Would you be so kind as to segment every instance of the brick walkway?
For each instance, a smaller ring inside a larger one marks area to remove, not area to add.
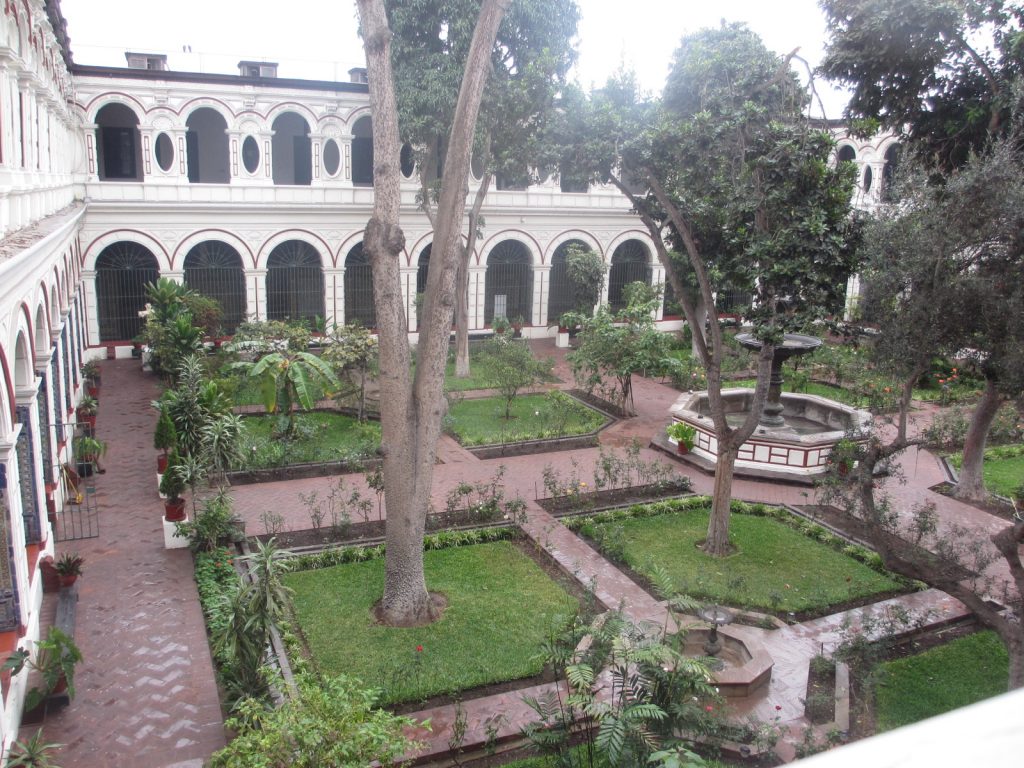
[[[99,418],[100,435],[112,443],[106,464],[111,470],[100,479],[101,537],[77,545],[87,559],[77,631],[86,660],[79,674],[79,694],[72,706],[46,723],[46,739],[68,744],[61,756],[65,764],[79,767],[196,765],[224,742],[211,664],[187,551],[163,551],[158,500],[155,495],[151,435],[155,414],[148,405],[157,387],[138,372],[137,363],[104,363],[105,388]],[[620,605],[639,616],[655,616],[662,608],[649,595],[533,502],[545,494],[540,478],[546,464],[566,475],[576,464],[581,478],[589,483],[598,449],[481,461],[448,438],[442,438],[432,497],[435,509],[443,508],[446,493],[459,482],[488,480],[504,464],[506,494],[527,500],[527,533],[581,581],[592,582],[605,605]],[[773,632],[748,630],[754,641],[764,643],[776,662],[771,683],[762,695],[732,702],[738,714],[753,713],[767,720],[779,715],[797,733],[801,729],[808,660],[823,643],[833,643],[846,614],[838,614]],[[927,499],[936,503],[943,526],[953,522],[990,533],[1003,523],[978,510],[926,490],[944,478],[934,456],[914,450],[900,459],[906,484],[888,480],[885,487],[900,510]],[[309,517],[298,496],[316,490],[325,495],[337,478],[319,478],[233,488],[236,511],[246,520],[250,534],[264,531],[260,513],[271,510],[283,516],[286,530],[309,528]],[[654,433],[668,422],[668,409],[679,393],[652,380],[638,378],[633,382],[637,417],[619,422],[602,432],[602,445],[627,446],[634,437],[645,447]],[[464,703],[468,721],[467,744],[485,733],[488,718],[501,713],[509,720],[499,735],[514,735],[531,715],[521,698],[530,691],[515,691]],[[814,501],[814,489],[737,479],[734,485],[735,498],[800,505]],[[897,599],[908,608],[932,611],[937,621],[963,612],[961,604],[934,589]],[[433,732],[421,734],[429,753],[446,751],[453,707],[440,707],[418,714],[433,719]],[[532,343],[540,354],[553,355],[565,388],[573,381],[562,352],[545,340]],[[711,491],[712,477],[680,465],[701,494]],[[344,483],[374,498],[360,475],[347,475]],[[643,447],[642,457],[669,460],[664,454]],[[849,613],[855,622],[861,612],[881,609],[879,605]],[[931,419],[931,409],[921,410],[922,424]],[[997,563],[992,575],[1003,576]]]

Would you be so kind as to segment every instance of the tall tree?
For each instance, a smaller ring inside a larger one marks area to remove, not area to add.
[[[979,150],[990,137],[1004,133],[1009,128],[1011,112],[1019,95],[1013,84],[1024,66],[1024,7],[1012,0],[821,0],[831,34],[820,70],[827,77],[853,88],[845,116],[868,132],[880,125],[905,137],[932,165],[945,172],[963,164],[972,150]]]
[[[477,123],[473,164],[480,181],[470,209],[456,295],[456,375],[469,376],[468,315],[469,262],[482,226],[481,208],[496,176],[528,182],[533,168],[544,165],[549,154],[542,136],[556,96],[576,55],[572,45],[579,15],[575,0],[518,0],[502,21],[491,56],[491,70]],[[446,160],[449,147],[448,134],[473,32],[471,20],[480,0],[386,0],[394,39],[394,70],[402,140],[409,144],[418,167],[421,189],[419,203],[434,227],[440,211],[435,211],[442,179],[452,170]]]
[[[641,100],[630,77],[616,79],[591,99],[585,151],[596,178],[609,180],[630,200],[651,234],[672,288],[692,329],[704,327],[691,284],[711,317],[707,337],[694,333],[696,350],[707,371],[709,402],[718,445],[713,507],[705,549],[719,556],[729,552],[728,527],[733,470],[740,447],[752,434],[766,398],[774,348],[784,332],[804,324],[834,302],[853,262],[846,240],[853,168],[829,163],[832,141],[803,118],[805,96],[787,60],[775,55],[744,25],[725,25],[683,37],[661,103]],[[763,343],[750,415],[738,426],[728,425],[721,393],[725,342],[714,305],[714,292],[726,285],[747,292],[754,298],[746,313]],[[669,243],[686,258],[672,258]]]
[[[427,591],[423,568],[423,535],[444,405],[443,379],[454,307],[456,278],[460,256],[460,226],[465,208],[473,135],[497,31],[511,0],[482,0],[467,56],[448,140],[447,167],[438,202],[435,234],[423,308],[423,320],[413,373],[400,280],[400,268],[405,239],[400,223],[400,131],[391,53],[392,34],[383,0],[357,0],[366,55],[374,142],[374,209],[365,231],[364,246],[371,260],[379,339],[383,469],[387,507],[385,585],[378,616],[390,625],[411,626],[431,621],[438,614]]]

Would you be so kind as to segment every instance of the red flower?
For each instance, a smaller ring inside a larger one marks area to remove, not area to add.
[[[705,710],[708,712],[712,712],[714,708],[710,705],[706,705]]]
[[[424,649],[422,645],[417,645],[415,650],[416,650],[417,653],[419,653],[423,652]]]
[[[781,705],[776,705],[775,708],[776,711],[781,711],[782,709]]]

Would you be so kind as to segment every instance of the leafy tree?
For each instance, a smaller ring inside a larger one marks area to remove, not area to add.
[[[327,766],[342,768],[359,768],[374,764],[392,766],[417,745],[404,735],[404,730],[416,724],[408,718],[398,716],[376,706],[378,691],[361,687],[356,681],[343,676],[319,678],[307,672],[296,676],[296,691],[278,707],[269,709],[260,701],[248,698],[239,705],[238,715],[230,720],[227,725],[238,734],[225,748],[213,755],[211,763],[212,768],[321,768]]]
[[[571,286],[574,311],[582,315],[591,315],[600,299],[605,275],[605,265],[600,256],[588,247],[574,244],[567,249],[566,258],[566,273]]]
[[[575,57],[572,45],[579,13],[575,0],[518,0],[499,26],[496,42],[490,54],[490,70],[477,123],[474,144],[474,168],[481,181],[470,209],[463,249],[458,266],[456,298],[456,376],[469,376],[468,315],[468,267],[483,220],[480,212],[495,175],[528,184],[532,167],[543,165],[548,152],[543,133],[556,96]],[[449,133],[474,30],[469,20],[477,15],[481,0],[386,0],[390,23],[395,34],[393,63],[401,139],[410,144],[419,169],[421,186],[420,203],[435,229],[440,211],[435,211],[442,179],[453,169],[446,159],[450,146]],[[431,250],[431,269],[435,269],[437,251]],[[468,175],[455,183],[466,183]]]
[[[373,109],[374,173],[374,208],[365,232],[364,247],[372,266],[379,346],[383,467],[387,511],[385,585],[378,615],[390,625],[417,625],[431,620],[436,612],[425,585],[422,541],[442,418],[444,372],[456,294],[456,273],[462,259],[460,226],[465,208],[473,137],[484,86],[492,66],[491,56],[498,29],[511,0],[482,0],[461,76],[461,84],[448,135],[445,169],[438,200],[433,241],[415,367],[411,365],[405,309],[399,284],[405,238],[400,225],[401,192],[399,117],[391,53],[392,35],[383,0],[357,0],[366,54],[370,97]],[[467,24],[472,13],[452,20],[458,27]]]
[[[701,303],[710,315],[707,337],[693,333],[697,356],[707,372],[710,412],[719,448],[712,513],[705,550],[718,556],[729,552],[728,525],[733,469],[739,448],[753,433],[766,397],[774,348],[785,331],[800,327],[835,305],[854,261],[847,244],[853,171],[849,164],[830,164],[831,139],[803,118],[804,94],[788,62],[769,51],[755,34],[741,25],[725,25],[683,37],[660,102],[641,99],[634,79],[627,75],[612,81],[591,99],[583,139],[593,178],[610,180],[631,202],[650,234],[691,330],[704,327]],[[721,395],[723,361],[728,353],[712,297],[725,286],[743,291],[755,299],[745,313],[763,343],[750,415],[739,426],[728,425]],[[672,258],[670,245],[686,259]]]
[[[534,357],[526,341],[516,340],[505,335],[497,335],[486,343],[482,351],[489,374],[489,384],[500,392],[505,401],[505,420],[511,420],[511,407],[520,390],[536,385],[551,369],[551,360],[539,360]]]
[[[1010,129],[1010,114],[1019,96],[1014,83],[1024,66],[1024,7],[1008,0],[821,0],[831,35],[820,70],[825,76],[853,89],[846,117],[869,133],[880,125],[904,136],[930,164],[945,172],[964,164],[972,150],[980,150],[989,139]]]
[[[285,352],[268,353],[255,362],[241,362],[233,364],[246,371],[250,378],[260,381],[260,392],[263,404],[269,413],[282,413],[286,418],[286,427],[279,434],[290,439],[295,435],[296,419],[296,406],[308,411],[313,408],[319,395],[326,390],[336,388],[340,385],[330,365],[315,354],[307,352]]]
[[[955,495],[975,502],[986,498],[982,469],[987,436],[1000,405],[1024,392],[1024,324],[1021,320],[1024,304],[1024,160],[1012,141],[998,141],[981,156],[975,155],[951,173],[943,186],[907,183],[900,204],[881,214],[868,229],[865,316],[878,324],[883,332],[876,346],[876,357],[905,379],[904,399],[909,402],[912,387],[937,355],[952,355],[967,349],[978,350],[976,365],[985,377],[985,390],[972,416],[964,444],[963,461]],[[900,426],[902,435],[906,432],[905,420]],[[910,182],[923,180],[918,174]]]
[[[357,394],[359,420],[365,419],[367,377],[371,375],[377,364],[378,352],[377,338],[367,329],[357,325],[334,326],[330,335],[329,344],[322,355],[323,359],[330,363],[338,379],[347,379],[353,391]],[[346,393],[339,391],[337,400],[347,397]]]
[[[642,283],[632,283],[624,290],[627,300],[627,307],[616,315],[604,304],[593,317],[578,316],[572,321],[581,325],[576,347],[567,357],[572,366],[576,382],[589,392],[600,391],[627,411],[633,411],[632,376],[657,367],[667,356],[670,338],[655,328],[653,315],[658,299],[657,292],[649,293],[649,287]]]

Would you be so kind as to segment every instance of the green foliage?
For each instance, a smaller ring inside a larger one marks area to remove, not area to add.
[[[541,672],[542,664],[536,656],[548,627],[562,624],[575,609],[575,601],[512,543],[498,542],[425,551],[424,559],[428,588],[447,597],[448,605],[442,617],[430,625],[414,629],[390,627],[374,622],[371,610],[383,592],[384,562],[379,558],[311,571],[295,572],[301,558],[283,580],[295,591],[294,614],[318,669],[329,675],[344,672],[385,688],[383,699],[386,703],[415,700],[489,683],[521,678]],[[452,537],[471,532],[458,531]]]
[[[666,430],[667,435],[674,440],[688,449],[692,449],[694,445],[696,437],[696,429],[692,426],[684,422],[676,421],[669,425]]]
[[[376,338],[369,330],[358,325],[336,326],[332,330],[322,358],[331,365],[339,383],[339,387],[335,397],[340,403],[353,392],[358,396],[359,420],[365,419],[366,396],[366,381],[376,368],[378,359],[378,343]],[[340,385],[342,381],[348,381],[348,390]]]
[[[43,730],[40,728],[29,738],[15,742],[5,764],[9,768],[60,768],[50,753],[64,745],[56,743],[47,743],[44,739]]]
[[[412,720],[397,716],[377,707],[378,691],[364,688],[356,681],[344,676],[315,677],[307,672],[296,677],[297,692],[275,708],[267,708],[263,703],[250,699],[241,703],[237,716],[228,721],[227,727],[238,734],[227,746],[211,758],[211,768],[274,768],[285,765],[295,768],[321,768],[325,766],[356,768],[373,764],[391,766],[417,745],[404,735],[403,730],[414,725]]]
[[[876,679],[875,693],[877,725],[881,732],[925,719],[1005,692],[1008,666],[1007,651],[999,639],[993,632],[980,632],[916,655],[883,663]]]
[[[160,482],[159,488],[159,492],[171,500],[179,499],[186,486],[181,469],[183,460],[176,450],[172,448],[169,454],[167,465]]]
[[[599,301],[606,271],[605,265],[599,254],[588,248],[573,244],[566,251],[566,275],[570,283],[574,311],[580,315],[589,316]]]
[[[75,667],[83,658],[80,651],[72,638],[56,626],[50,626],[46,638],[36,642],[35,655],[24,649],[15,650],[7,659],[0,670],[16,675],[27,665],[38,673],[42,682],[42,686],[34,686],[26,692],[23,711],[30,712],[43,703],[50,694],[55,691],[62,680],[66,683],[67,692],[70,699],[75,696],[74,678]]]
[[[511,420],[512,405],[520,390],[534,386],[550,373],[553,361],[536,359],[525,341],[513,340],[502,334],[496,334],[494,338],[488,341],[484,346],[481,353],[487,367],[491,386],[500,392],[505,401],[505,421]]]
[[[222,491],[214,496],[204,501],[202,508],[191,521],[177,523],[176,534],[190,539],[190,545],[194,552],[214,551],[233,535],[235,528],[234,523],[235,519],[230,496],[226,491]]]
[[[292,437],[295,429],[295,408],[299,407],[308,411],[314,407],[318,394],[323,391],[337,389],[340,385],[331,365],[312,353],[301,351],[297,352],[271,352],[264,355],[256,363],[241,362],[234,365],[259,382],[263,404],[269,413],[283,413],[287,418],[287,427],[277,436]]]
[[[193,305],[207,318],[211,310],[210,301],[183,285],[162,277],[156,283],[147,285],[148,304],[144,314],[145,325],[141,335],[150,350],[150,364],[155,371],[169,378],[173,378],[180,362],[185,358],[201,351],[203,330],[194,323]]]
[[[640,300],[633,294],[634,301],[618,314],[613,314],[608,307],[602,306],[592,318],[578,318],[582,327],[577,338],[577,346],[567,357],[572,366],[576,383],[589,392],[596,391],[626,410],[633,410],[632,387],[632,374],[657,369],[668,353],[669,337],[655,328],[652,313],[654,302],[650,300]]]
[[[230,414],[231,402],[216,381],[208,379],[202,359],[197,356],[190,356],[182,360],[179,366],[176,385],[164,393],[161,399],[153,404],[162,412],[166,410],[174,426],[177,451],[183,456],[202,456],[204,449],[204,429],[213,422]]]
[[[263,355],[272,352],[303,352],[307,350],[311,336],[308,326],[300,322],[288,322],[273,320],[266,321],[250,321],[241,324],[236,331],[229,346],[229,350],[250,355],[257,359]]]
[[[352,416],[330,412],[297,413],[291,436],[287,439],[274,438],[279,428],[276,416],[248,416],[242,420],[239,442],[239,466],[246,469],[255,469],[316,462],[357,462],[374,454],[380,445],[380,423],[375,421],[360,422]]]
[[[451,405],[447,428],[461,443],[467,446],[498,444],[587,434],[600,428],[606,421],[604,416],[571,398],[553,398],[546,395],[519,395],[510,405],[504,398],[466,399]]]
[[[170,417],[169,413],[164,409],[160,409],[154,435],[154,447],[165,452],[176,446],[177,438],[173,422]]]

